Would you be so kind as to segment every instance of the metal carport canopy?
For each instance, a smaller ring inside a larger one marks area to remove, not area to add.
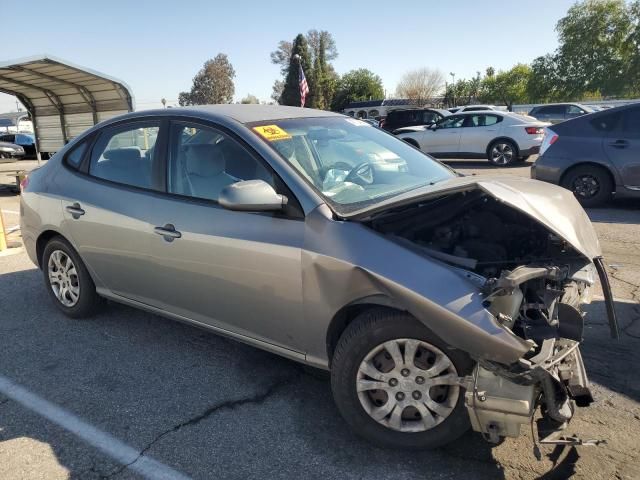
[[[33,122],[38,152],[55,152],[62,148],[65,144],[83,131],[101,121],[134,110],[134,102],[131,90],[124,82],[109,76],[49,55],[40,55],[0,63],[0,92],[16,96],[29,112]]]

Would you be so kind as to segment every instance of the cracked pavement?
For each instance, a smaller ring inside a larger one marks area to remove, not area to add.
[[[22,253],[0,258],[0,373],[130,446],[137,453],[127,465],[118,463],[78,438],[0,394],[0,479],[140,479],[133,466],[142,459],[152,458],[193,479],[220,478],[405,478],[552,479],[557,478],[640,479],[640,327],[640,202],[617,202],[609,208],[589,211],[600,237],[617,303],[622,338],[617,342],[610,340],[600,291],[589,308],[583,353],[595,391],[596,403],[587,409],[579,409],[567,432],[588,439],[607,440],[601,447],[557,448],[542,446],[543,460],[536,462],[529,433],[493,448],[472,432],[447,448],[425,452],[400,452],[375,448],[352,434],[338,415],[327,379],[290,361],[195,328],[112,303],[92,320],[74,321],[63,316],[50,304],[39,273]],[[450,162],[455,168],[480,174],[497,172],[477,162]],[[0,208],[17,211],[17,197],[0,195]],[[528,167],[505,169],[500,173],[528,175]],[[18,218],[6,213],[7,224],[13,225]]]

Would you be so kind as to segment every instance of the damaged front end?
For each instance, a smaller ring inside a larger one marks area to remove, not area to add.
[[[465,401],[473,429],[483,434],[487,440],[496,443],[502,438],[519,436],[522,425],[532,424],[535,413],[539,408],[538,433],[541,443],[581,443],[579,439],[561,437],[561,433],[574,414],[574,406],[587,407],[593,400],[579,347],[583,337],[584,315],[580,306],[590,302],[596,273],[600,278],[606,301],[612,335],[617,338],[617,328],[611,293],[595,236],[586,216],[574,220],[568,215],[565,221],[574,223],[556,228],[549,216],[535,214],[536,203],[527,202],[534,196],[517,195],[501,183],[423,199],[419,202],[386,211],[371,218],[368,223],[371,228],[390,237],[414,251],[446,263],[458,271],[480,291],[484,306],[504,329],[529,344],[529,351],[514,363],[506,364],[487,358],[475,358],[477,364],[472,375],[460,382],[466,388]],[[580,238],[588,238],[590,242],[580,242]],[[569,203],[568,210],[577,208]],[[500,189],[508,193],[503,198]]]

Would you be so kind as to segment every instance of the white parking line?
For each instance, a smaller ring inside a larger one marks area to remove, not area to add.
[[[21,214],[17,211],[11,210],[2,210],[2,213],[5,214],[19,215]]]
[[[38,396],[4,376],[0,375],[0,393],[17,402],[28,409],[74,434],[92,446],[128,468],[149,479],[176,480],[189,480],[187,476],[156,460],[145,455],[140,457],[138,451],[109,434],[87,423],[72,413]]]

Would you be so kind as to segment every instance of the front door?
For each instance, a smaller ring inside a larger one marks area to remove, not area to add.
[[[454,154],[459,151],[460,133],[466,116],[458,115],[447,117],[437,124],[437,129],[430,128],[425,131],[422,137],[421,148],[424,152],[429,153]]]
[[[635,189],[640,189],[640,107],[632,107],[622,112],[622,122],[618,122],[617,127],[612,131],[603,140],[603,147],[609,159],[618,171],[625,187]]]
[[[281,186],[268,166],[231,134],[204,124],[174,121],[170,128],[167,164],[167,195],[155,202],[153,222],[157,228],[152,242],[155,282],[159,289],[155,305],[172,313],[212,326],[280,346],[300,345],[303,328],[302,305],[301,256],[304,234],[304,219],[282,213],[254,213],[225,210],[216,202],[223,187],[240,180],[263,179],[283,193]]]

